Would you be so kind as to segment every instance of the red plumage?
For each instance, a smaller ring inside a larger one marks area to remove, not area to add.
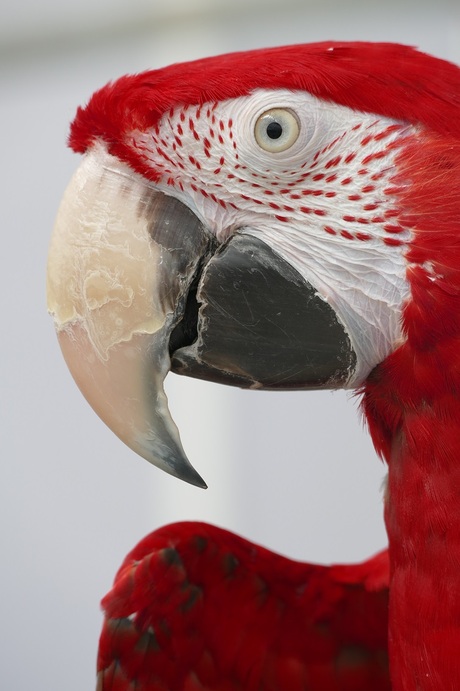
[[[411,287],[411,298],[403,312],[406,341],[371,373],[365,385],[363,404],[375,447],[389,463],[389,480],[386,522],[389,537],[392,569],[390,608],[390,651],[392,663],[399,674],[393,678],[393,688],[408,691],[460,688],[460,666],[457,659],[460,646],[460,463],[460,376],[458,356],[460,349],[460,139],[424,133],[406,148],[400,162],[399,181],[403,190],[400,197],[401,216],[411,226],[412,238],[406,257],[408,264],[407,274]]]
[[[116,577],[113,589],[104,599],[105,622],[101,637],[98,661],[98,691],[163,691],[177,689],[192,691],[278,691],[386,691],[390,689],[387,654],[388,559],[386,551],[360,565],[327,567],[294,562],[216,527],[197,523],[180,523],[163,528],[145,538],[126,558]]]

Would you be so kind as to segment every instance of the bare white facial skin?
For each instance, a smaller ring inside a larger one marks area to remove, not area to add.
[[[354,111],[346,107],[321,101],[307,93],[281,90],[257,90],[253,94],[220,103],[180,108],[164,116],[157,131],[129,133],[140,159],[162,174],[158,188],[171,193],[171,179],[175,194],[198,215],[221,242],[235,231],[259,237],[293,266],[333,308],[345,328],[357,357],[357,365],[348,382],[348,389],[360,385],[372,369],[402,341],[401,320],[402,308],[409,295],[404,250],[410,238],[410,230],[399,225],[397,196],[392,180],[396,170],[396,159],[405,140],[415,132],[414,128],[384,117]],[[281,115],[286,135],[280,147],[263,138],[263,114]]]

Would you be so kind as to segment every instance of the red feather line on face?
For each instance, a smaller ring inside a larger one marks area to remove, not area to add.
[[[460,69],[452,64],[417,51],[411,47],[388,43],[346,42],[323,42],[236,53],[180,64],[121,78],[107,85],[93,95],[86,107],[79,109],[71,128],[69,143],[76,152],[83,152],[99,137],[109,145],[109,151],[124,158],[125,148],[124,135],[135,129],[146,129],[155,125],[164,113],[180,105],[220,101],[245,95],[258,88],[305,90],[320,98],[364,112],[375,113],[415,124],[419,123],[439,133],[460,139],[460,122],[458,118],[460,103]]]

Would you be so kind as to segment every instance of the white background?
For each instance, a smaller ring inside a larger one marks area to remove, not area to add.
[[[144,535],[165,522],[180,519],[205,519],[232,529],[283,553],[310,561],[360,560],[385,545],[380,487],[386,470],[376,457],[356,410],[357,402],[342,393],[250,393],[171,376],[168,385],[171,406],[190,459],[209,484],[207,492],[182,485],[137,457],[108,431],[86,404],[65,368],[45,306],[45,269],[48,240],[60,197],[79,159],[64,146],[68,125],[76,109],[98,87],[122,74],[230,50],[329,39],[387,40],[408,43],[460,64],[460,3],[456,0],[389,0],[385,2],[334,0],[248,1],[236,0],[78,0],[23,0],[1,8],[0,23],[1,248],[0,431],[1,435],[0,520],[0,688],[5,691],[87,691],[95,688],[94,666],[101,619],[99,603],[126,552]]]

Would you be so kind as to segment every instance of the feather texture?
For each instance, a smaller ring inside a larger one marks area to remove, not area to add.
[[[118,79],[95,93],[85,108],[80,108],[72,125],[69,142],[74,151],[84,152],[98,136],[108,142],[111,153],[126,156],[129,148],[120,135],[127,130],[152,128],[164,114],[182,104],[196,105],[238,97],[260,88],[301,90],[323,99],[361,111],[375,113],[411,123],[419,123],[441,134],[459,136],[460,74],[456,66],[406,46],[388,43],[348,42],[329,41],[235,53],[193,61]]]
[[[101,637],[98,662],[98,691],[158,691],[178,689],[199,691],[389,691],[387,656],[388,559],[386,551],[360,565],[326,567],[294,562],[216,527],[195,523],[182,523],[165,527],[149,535],[128,555],[116,577],[113,589],[103,600],[105,622]]]
[[[390,608],[390,653],[394,671],[393,684],[394,691],[443,690],[455,691],[460,688],[460,665],[457,657],[460,646],[460,381],[458,356],[460,349],[460,139],[422,134],[408,146],[400,160],[400,216],[412,229],[412,239],[406,255],[411,296],[402,314],[406,341],[370,375],[364,388],[364,408],[375,446],[389,463],[389,480],[386,507],[386,524],[389,537],[392,569]]]

